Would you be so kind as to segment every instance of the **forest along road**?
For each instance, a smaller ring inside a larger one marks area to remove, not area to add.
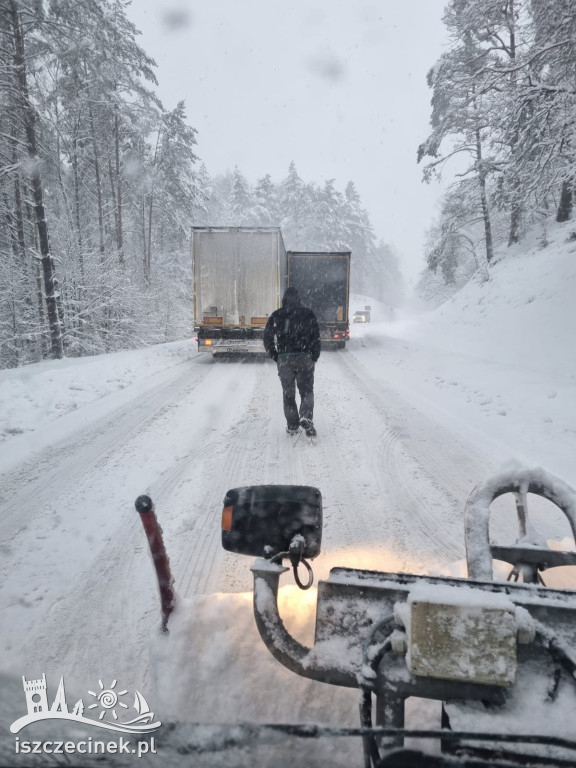
[[[225,553],[220,547],[220,514],[225,491],[234,486],[265,483],[295,483],[318,486],[324,497],[324,550],[314,566],[318,578],[336,565],[437,572],[464,558],[463,513],[465,500],[475,483],[494,469],[491,459],[419,409],[386,381],[386,370],[373,364],[369,348],[351,344],[347,350],[322,354],[315,376],[317,440],[286,435],[278,377],[271,361],[215,361],[200,354],[174,369],[173,376],[64,442],[40,453],[35,460],[4,477],[0,514],[5,528],[1,574],[0,609],[10,632],[4,632],[2,651],[16,669],[33,660],[37,671],[54,677],[64,673],[83,684],[114,674],[127,688],[147,686],[146,642],[160,618],[154,575],[134,501],[142,492],[151,494],[163,530],[178,593],[184,597],[217,592],[245,592],[251,589],[250,559]]]

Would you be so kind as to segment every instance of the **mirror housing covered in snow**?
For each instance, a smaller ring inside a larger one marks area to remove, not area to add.
[[[225,496],[222,517],[222,545],[225,550],[246,555],[269,558],[289,550],[290,544],[296,535],[304,539],[303,558],[314,558],[319,554],[322,534],[322,499],[320,491],[316,487],[293,485],[257,485],[230,489]]]

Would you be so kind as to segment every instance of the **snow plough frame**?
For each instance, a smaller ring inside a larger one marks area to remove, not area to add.
[[[569,688],[576,707],[576,591],[549,589],[542,582],[541,573],[551,567],[576,565],[576,551],[552,551],[533,529],[528,514],[528,494],[540,495],[563,510],[576,540],[576,495],[565,483],[543,471],[517,467],[478,485],[469,498],[464,512],[468,579],[449,578],[333,567],[327,579],[318,583],[315,644],[307,648],[286,630],[278,608],[279,577],[289,569],[282,562],[289,559],[297,584],[304,589],[312,585],[312,570],[308,560],[321,552],[322,506],[320,490],[305,486],[251,486],[227,492],[222,517],[222,544],[227,550],[260,557],[253,563],[255,620],[263,642],[278,661],[298,675],[331,684],[360,690],[360,728],[355,735],[362,736],[365,768],[381,766],[564,765],[576,764],[576,741],[557,733],[539,734],[516,714],[525,689],[540,679],[547,694],[538,701],[540,723],[554,722],[559,718],[558,690]],[[515,496],[520,538],[513,547],[495,546],[489,542],[490,506],[495,499],[508,492]],[[410,697],[442,701],[442,727],[433,731],[410,731],[405,728],[405,701]],[[405,736],[437,737],[441,754],[431,755],[403,748]],[[508,582],[493,580],[493,558],[513,565]],[[489,728],[478,726],[478,712],[487,713]],[[300,580],[299,568],[307,569],[305,584]],[[343,735],[347,729],[333,729],[336,735]]]

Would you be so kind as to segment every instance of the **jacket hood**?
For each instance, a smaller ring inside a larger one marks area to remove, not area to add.
[[[283,296],[282,303],[282,307],[289,307],[296,306],[300,305],[300,297],[298,291],[292,287],[288,287]]]

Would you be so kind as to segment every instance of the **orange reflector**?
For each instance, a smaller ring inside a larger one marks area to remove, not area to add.
[[[257,317],[253,316],[252,318],[251,316],[251,325],[257,325],[259,326],[266,325],[268,320],[268,317]]]
[[[223,508],[222,515],[222,521],[221,526],[223,531],[231,532],[232,528],[233,516],[234,506],[228,506]]]
[[[223,323],[223,317],[221,316],[203,316],[203,324],[206,325],[222,325]]]

